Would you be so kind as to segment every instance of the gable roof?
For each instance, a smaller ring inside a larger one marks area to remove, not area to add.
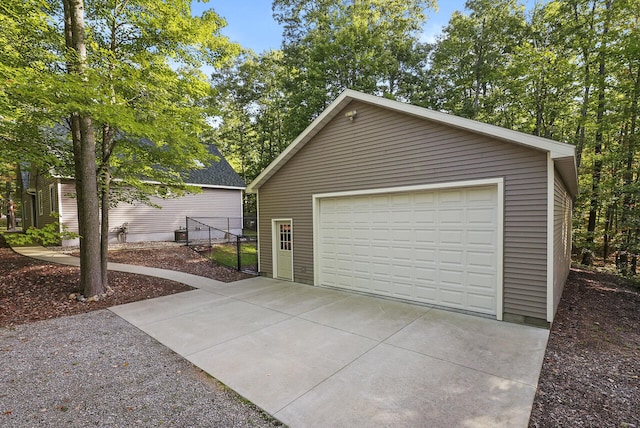
[[[209,153],[219,158],[219,161],[212,161],[211,164],[200,169],[190,171],[185,174],[184,181],[189,184],[196,185],[202,187],[224,187],[246,189],[246,184],[242,179],[233,169],[215,145],[209,145]]]
[[[478,134],[484,135],[507,142],[524,146],[533,149],[547,152],[554,161],[559,172],[569,192],[573,195],[577,194],[578,188],[574,146],[548,139],[448,114],[409,104],[400,102],[347,89],[340,94],[271,164],[247,187],[246,191],[253,194],[290,159],[300,150],[348,104],[352,101],[358,101],[376,106]]]

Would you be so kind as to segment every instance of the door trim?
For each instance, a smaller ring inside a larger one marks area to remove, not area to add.
[[[497,260],[496,273],[497,277],[496,292],[496,320],[503,320],[504,278],[503,272],[504,268],[504,177],[497,177],[485,179],[418,185],[371,189],[314,194],[312,196],[313,246],[314,280],[314,285],[320,286],[319,256],[320,216],[320,202],[321,198],[338,197],[344,197],[407,192],[424,191],[435,191],[456,188],[475,187],[492,185],[496,186],[497,194],[497,246],[496,250]]]
[[[275,225],[279,222],[289,222],[291,229],[291,282],[295,281],[293,265],[294,251],[294,231],[293,222],[292,218],[275,218],[271,220],[272,242],[272,258],[273,272],[272,276],[276,279],[278,278],[278,257],[277,255],[279,238],[278,235],[278,231]]]

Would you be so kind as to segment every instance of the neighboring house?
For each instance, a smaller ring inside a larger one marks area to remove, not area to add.
[[[141,202],[131,204],[122,202],[109,210],[110,237],[109,242],[118,242],[122,224],[128,223],[127,241],[165,241],[174,240],[176,230],[185,227],[186,217],[221,217],[237,219],[243,217],[243,191],[246,185],[221,154],[215,146],[210,146],[210,152],[220,158],[219,162],[213,162],[208,166],[190,172],[185,182],[202,189],[201,193],[188,194],[182,197],[165,199],[152,197],[150,201],[162,208],[151,207]],[[74,232],[78,231],[77,211],[74,180],[32,170],[22,172],[19,179],[22,190],[23,226],[26,230],[30,225],[39,228],[57,220],[52,213],[59,214],[59,222]],[[62,241],[62,245],[77,245],[77,240]]]
[[[258,195],[259,270],[263,275],[314,285],[333,287],[423,303],[486,315],[497,319],[546,325],[552,321],[570,268],[572,198],[578,190],[574,146],[502,128],[347,89],[248,186],[247,191]]]

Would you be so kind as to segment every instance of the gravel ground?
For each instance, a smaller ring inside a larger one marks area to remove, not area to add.
[[[108,310],[98,311],[0,329],[0,426],[5,427],[141,427],[161,426],[178,427],[270,427],[282,425],[258,408]]]

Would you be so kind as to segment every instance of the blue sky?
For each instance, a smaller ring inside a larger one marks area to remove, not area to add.
[[[211,0],[207,3],[200,3],[193,0],[192,9],[194,14],[199,15],[203,10],[212,9],[227,20],[227,26],[221,32],[235,42],[258,53],[268,49],[276,49],[280,47],[282,30],[272,17],[271,0]],[[464,9],[465,0],[440,0],[438,12],[428,11],[429,18],[425,26],[423,38],[424,41],[432,41],[440,32],[441,28],[447,24],[453,11]]]

